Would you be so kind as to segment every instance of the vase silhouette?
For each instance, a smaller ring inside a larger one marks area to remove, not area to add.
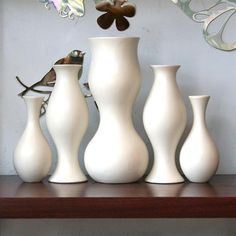
[[[145,144],[136,131],[133,125],[132,116],[133,106],[140,88],[141,77],[137,53],[139,38],[131,37],[117,37],[111,38],[90,38],[92,54],[92,59],[90,67],[89,76],[88,80],[93,97],[97,103],[100,114],[100,121],[98,129],[96,133],[87,147],[85,153],[85,167],[91,177],[98,182],[109,183],[126,183],[135,182],[143,176],[146,170],[148,162],[148,152]]]
[[[42,132],[39,121],[39,117],[41,106],[43,101],[43,97],[28,96],[24,96],[24,100],[26,104],[27,108],[28,117],[26,127],[16,147],[14,154],[14,166],[16,171],[21,179],[25,182],[39,182],[46,177],[49,171],[51,164],[51,151],[48,143]]]
[[[48,128],[53,139],[57,149],[58,159],[56,169],[48,181],[58,183],[74,183],[87,181],[87,179],[81,169],[78,158],[78,153],[81,141],[84,135],[88,125],[88,108],[83,94],[81,91],[78,80],[78,74],[81,68],[81,65],[71,65],[54,65],[53,67],[56,73],[56,83],[52,92],[47,109],[46,118]]]
[[[219,163],[219,156],[217,148],[210,134],[206,124],[205,117],[207,105],[209,100],[210,96],[189,96],[192,106],[194,119],[192,128],[181,150],[180,155],[180,165],[186,177],[192,182],[196,182],[200,183],[209,181],[211,177],[215,174]]]
[[[177,183],[185,181],[180,174],[176,166],[175,155],[177,146],[185,128],[186,124],[186,111],[184,103],[176,81],[176,73],[180,66],[176,65],[153,65],[152,67],[155,76],[153,85],[144,108],[143,117],[144,126],[153,148],[154,152],[154,162],[151,171],[144,181],[154,183]]]

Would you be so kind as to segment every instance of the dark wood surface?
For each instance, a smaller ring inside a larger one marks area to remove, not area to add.
[[[148,184],[141,181],[137,183],[129,184],[118,184],[114,185],[100,184],[90,180],[86,183],[76,184],[54,184],[46,182],[32,184],[24,183],[16,176],[0,176],[0,218],[207,218],[215,218],[236,217],[236,175],[223,175],[221,176],[215,176],[208,184],[201,184],[187,183],[166,185]]]

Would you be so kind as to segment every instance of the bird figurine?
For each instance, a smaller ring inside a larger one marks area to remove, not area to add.
[[[55,85],[56,79],[56,75],[55,71],[52,67],[48,72],[41,80],[37,82],[32,85],[28,86],[22,82],[18,76],[16,76],[17,81],[24,87],[24,89],[21,93],[17,94],[22,97],[28,93],[30,91],[43,94],[47,94],[49,95],[47,99],[43,102],[43,105],[41,111],[41,115],[43,115],[46,111],[45,105],[46,106],[47,105],[52,91],[45,91],[37,89],[36,87],[41,86],[53,87]],[[83,65],[84,57],[85,53],[79,50],[73,50],[73,51],[69,53],[66,57],[60,59],[53,64],[59,64],[74,64]],[[79,80],[82,74],[82,70],[81,69],[78,75]]]
[[[56,79],[56,74],[54,69],[52,67],[49,72],[39,81],[30,86],[25,85],[19,78],[20,77],[16,76],[17,81],[25,88],[22,92],[17,95],[22,96],[23,96],[29,92],[30,91],[32,91],[40,93],[48,93],[51,91],[43,91],[35,89],[35,87],[42,86],[44,86],[53,87],[55,83]],[[65,58],[62,58],[55,62],[54,64],[74,64],[83,65],[83,62],[85,53],[84,53],[79,50],[74,50],[68,54]],[[78,75],[78,79],[81,77],[82,71],[80,71],[80,72]]]

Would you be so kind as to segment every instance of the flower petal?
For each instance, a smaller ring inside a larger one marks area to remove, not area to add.
[[[96,4],[96,9],[99,11],[106,12],[111,8],[111,4],[108,2],[103,2]]]
[[[116,20],[116,26],[119,31],[123,31],[127,29],[129,27],[129,23],[128,20],[121,16],[122,17],[117,17]]]
[[[114,22],[114,18],[112,14],[108,13],[106,13],[104,14],[99,17],[98,16],[97,22],[100,27],[104,29],[108,29],[112,24]]]
[[[136,8],[135,5],[131,4],[127,5],[121,7],[122,11],[122,14],[127,17],[131,17],[135,16],[136,12]]]

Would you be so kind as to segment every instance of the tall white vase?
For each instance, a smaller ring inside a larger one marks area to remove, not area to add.
[[[152,145],[154,152],[154,163],[150,173],[146,179],[147,182],[156,183],[176,183],[184,181],[178,170],[177,170],[175,158],[176,149],[186,125],[186,109],[177,84],[176,79],[176,73],[180,66],[162,65],[153,65],[152,68],[155,74],[154,83],[145,105],[143,115],[144,126]]]
[[[219,156],[217,148],[207,128],[205,120],[205,115],[207,106],[210,96],[190,96],[190,100],[192,105],[194,119],[192,128],[181,150],[180,155],[180,164],[183,171],[185,175],[190,181],[195,182],[208,182],[215,173],[217,169],[219,161]]]
[[[16,147],[14,154],[14,166],[17,172],[21,179],[25,182],[39,182],[46,177],[49,171],[51,164],[51,151],[48,143],[42,132],[39,121],[39,117],[41,105],[42,105],[43,97],[28,96],[24,96],[24,100],[26,104],[27,108],[28,118],[26,127]]]
[[[89,83],[92,94],[98,106],[100,114],[100,122],[99,127],[95,135],[87,147],[85,154],[85,166],[90,176],[96,181],[106,183],[124,183],[135,182],[143,176],[146,170],[148,162],[148,154],[146,146],[134,128],[132,120],[132,115],[133,105],[140,88],[141,77],[137,53],[139,38],[132,37],[124,38],[120,37],[114,38],[94,38],[90,39],[92,54],[92,58],[89,75]]]
[[[73,183],[86,181],[87,179],[80,167],[78,156],[79,147],[88,125],[88,108],[83,94],[81,91],[78,80],[78,74],[81,67],[80,65],[54,65],[54,69],[56,73],[56,83],[49,101],[46,116],[47,125],[56,146],[58,155],[58,162],[55,171],[48,181],[58,183]]]

